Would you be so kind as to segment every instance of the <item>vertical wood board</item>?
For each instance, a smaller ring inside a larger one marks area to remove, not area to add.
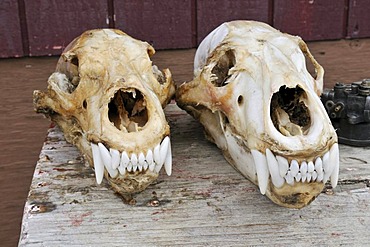
[[[269,0],[237,0],[233,1],[211,0],[203,0],[201,1],[197,1],[197,38],[198,44],[214,29],[221,24],[228,21],[245,19],[246,20],[254,20],[269,23]]]
[[[59,55],[63,50],[72,40],[83,32],[89,29],[102,28],[108,27],[107,19],[108,15],[108,2],[105,0],[98,0],[94,1],[84,0],[77,1],[69,0],[64,1],[50,0],[25,0],[26,10],[26,14],[28,29],[30,56],[53,55]]]
[[[0,3],[0,58],[13,57],[19,57],[24,55],[23,52],[21,30],[20,25],[18,4],[17,1],[11,0],[2,0]]]
[[[114,1],[114,9],[116,17],[115,27],[122,30],[133,37],[147,42],[154,46],[155,49],[164,49],[187,48],[193,47],[192,12],[192,0],[157,1],[153,0],[145,0],[141,1],[131,0],[125,1]]]
[[[346,0],[329,0],[325,1],[311,0],[274,0],[274,26],[284,32],[300,36],[305,40],[323,40],[340,39],[344,37],[344,31],[346,20]]]
[[[350,0],[349,3],[348,26],[347,32],[347,36],[350,38],[359,38],[370,37],[370,1],[366,0]]]

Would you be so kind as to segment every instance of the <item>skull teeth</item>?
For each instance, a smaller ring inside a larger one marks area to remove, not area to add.
[[[124,175],[128,172],[140,172],[149,170],[158,173],[164,165],[167,175],[170,176],[172,172],[172,156],[170,139],[168,136],[163,139],[163,141],[156,146],[153,151],[150,149],[145,152],[141,152],[137,154],[133,153],[129,156],[126,151],[118,152],[120,151],[110,148],[109,150],[101,143],[95,144],[91,143],[92,152],[95,174],[97,183],[101,184],[104,174],[104,169],[107,170],[110,177],[114,178],[118,176],[118,174]]]
[[[339,153],[338,144],[334,144],[327,153],[324,154],[323,157],[318,157],[312,161],[303,161],[299,164],[297,160],[293,160],[289,163],[287,159],[281,156],[276,156],[268,149],[266,149],[266,155],[256,150],[251,151],[256,166],[256,170],[259,188],[262,194],[265,194],[267,189],[269,177],[271,178],[271,181],[275,187],[280,188],[285,183],[292,185],[299,182],[303,183],[318,182],[326,183],[330,179],[333,188],[336,187],[338,181],[339,167]]]

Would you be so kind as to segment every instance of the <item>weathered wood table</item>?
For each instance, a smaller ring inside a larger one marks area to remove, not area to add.
[[[287,209],[276,205],[259,193],[258,188],[243,177],[228,164],[217,147],[205,139],[200,125],[183,111],[172,104],[166,107],[166,114],[171,126],[171,134],[173,158],[173,174],[169,177],[162,172],[157,182],[136,196],[137,203],[133,206],[127,205],[105,184],[97,185],[92,170],[85,162],[75,147],[66,142],[58,128],[51,128],[44,144],[35,171],[25,208],[19,245],[24,246],[173,246],[177,245],[204,246],[248,246],[252,245],[281,246],[370,246],[370,148],[357,148],[341,145],[341,165],[338,185],[333,191],[328,185],[319,197],[310,205],[300,210]]]

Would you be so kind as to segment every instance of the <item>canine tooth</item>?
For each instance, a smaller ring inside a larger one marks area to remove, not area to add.
[[[339,170],[339,148],[337,143],[336,143],[331,147],[330,152],[330,161],[332,166],[334,166],[334,168],[330,176],[331,184],[333,188],[335,188],[338,182]]]
[[[266,149],[266,154],[267,162],[271,177],[273,183],[275,187],[280,188],[285,182],[284,178],[281,177],[279,173],[279,166],[277,161],[273,153],[268,149]]]
[[[146,160],[149,166],[150,165],[153,163],[153,152],[149,149],[146,156]]]
[[[251,150],[252,155],[254,160],[255,165],[258,179],[258,183],[261,194],[265,194],[267,189],[269,173],[268,170],[266,157],[260,152],[256,150]]]
[[[291,173],[291,171],[288,171],[287,175],[285,177],[286,182],[290,185],[294,185],[294,178]]]
[[[297,161],[296,160],[292,160],[291,163],[290,170],[293,177],[297,175],[299,171],[299,166]]]
[[[139,165],[142,166],[143,166],[145,161],[145,157],[143,153],[142,152],[139,154],[138,161]]]
[[[134,152],[131,156],[131,157],[130,161],[133,166],[133,167],[137,166],[138,162],[137,156]]]
[[[315,169],[318,174],[322,174],[323,172],[322,163],[322,159],[319,157],[318,157],[315,162]]]
[[[287,160],[288,159],[284,159],[286,158],[280,156],[276,156],[277,162],[278,160],[279,168],[279,173],[281,177],[284,177],[286,174],[289,168],[289,164]]]
[[[310,161],[309,163],[308,161],[307,167],[307,171],[310,173],[312,173],[315,169],[314,165],[312,161]]]
[[[300,178],[302,177],[300,171],[295,177],[296,182],[298,182],[302,179]]]
[[[154,149],[154,156],[153,154],[154,162],[157,164],[159,164],[161,159],[160,156],[160,144],[158,144]]]
[[[318,175],[316,171],[313,171],[312,173],[312,177],[311,181],[316,181],[316,179]]]
[[[120,163],[120,154],[118,150],[110,148],[110,153],[112,158],[111,161],[111,166],[113,169],[117,169]]]
[[[101,160],[102,159],[105,166],[107,167],[111,167],[111,156],[109,152],[105,146],[101,143],[98,143],[99,148],[101,156]]]
[[[172,153],[170,139],[169,141],[168,148],[166,158],[164,162],[164,165],[166,173],[169,176],[171,176],[172,172]]]
[[[120,165],[124,167],[125,168],[127,167],[130,161],[130,160],[127,153],[125,152],[127,151],[123,151],[121,155],[121,158]]]
[[[161,158],[159,163],[162,164],[164,163],[167,156],[168,149],[170,140],[168,136],[166,136],[163,140],[161,144],[160,151],[160,158]]]
[[[101,184],[103,178],[104,172],[104,165],[102,159],[101,161],[100,153],[98,145],[91,143],[92,152],[93,156],[93,160],[95,173],[97,183],[100,184]]]
[[[118,171],[117,169],[113,169],[111,165],[112,163],[112,158],[110,153],[107,149],[102,143],[98,143],[99,148],[100,152],[101,158],[109,174],[112,178],[114,178],[118,175]]]
[[[126,168],[121,165],[118,167],[118,169],[121,175],[125,175],[126,171]]]
[[[302,175],[302,178],[307,172],[307,164],[304,160],[301,164],[300,169],[299,169]]]

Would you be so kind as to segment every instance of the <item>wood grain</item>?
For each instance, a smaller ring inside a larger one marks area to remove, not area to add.
[[[173,153],[173,174],[169,177],[162,172],[157,182],[136,196],[137,203],[133,206],[125,205],[104,183],[100,186],[96,185],[93,171],[85,163],[78,151],[65,141],[60,131],[56,128],[51,128],[36,167],[28,199],[25,207],[19,246],[64,246],[68,245],[89,246],[206,246],[248,246],[252,245],[305,246],[335,246],[339,245],[366,246],[370,240],[368,229],[370,222],[370,212],[369,208],[370,148],[356,148],[341,146],[341,162],[339,184],[333,191],[329,185],[312,204],[300,210],[295,210],[279,207],[260,194],[257,187],[244,178],[227,163],[216,146],[206,141],[202,133],[202,127],[173,103],[166,107],[166,114],[171,127],[171,134]],[[153,200],[159,201],[159,206],[153,206]]]
[[[349,3],[349,7],[347,36],[350,38],[358,38],[369,37],[370,35],[370,14],[369,16],[370,10],[370,6],[369,1],[365,0],[350,0]]]

